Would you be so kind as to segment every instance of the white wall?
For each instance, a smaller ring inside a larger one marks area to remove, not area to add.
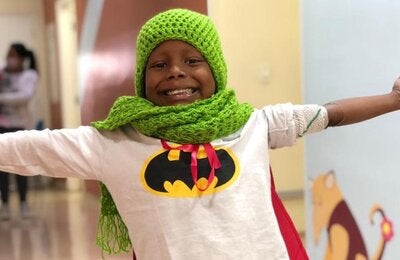
[[[27,15],[26,14],[10,13],[4,13],[0,15],[0,34],[3,37],[0,37],[0,64],[4,67],[5,63],[7,52],[11,43],[18,41],[23,43],[26,47],[31,48],[31,46],[35,45],[34,38],[34,33],[35,29],[34,26],[35,16],[31,14]],[[18,28],[18,30],[10,29],[11,28]]]
[[[323,1],[302,0],[302,6],[304,90],[306,102],[325,103],[339,98],[389,93],[394,81],[400,74],[400,1],[381,0]],[[374,253],[380,235],[379,224],[371,226],[368,219],[369,211],[373,203],[380,203],[396,228],[400,223],[400,213],[399,192],[400,174],[398,164],[399,153],[400,113],[393,113],[361,124],[326,130],[323,134],[307,137],[306,142],[306,174],[310,179],[326,171],[333,169],[336,173],[338,183],[359,224],[370,256]],[[310,196],[307,192],[307,242],[311,259],[321,259],[327,242],[325,232],[319,246],[314,245],[311,235],[312,221]],[[395,236],[385,249],[384,259],[400,259],[400,237],[395,229]]]

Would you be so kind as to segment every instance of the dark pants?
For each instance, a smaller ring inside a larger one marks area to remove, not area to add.
[[[0,171],[0,189],[1,199],[3,203],[3,204],[7,204],[9,199],[9,178],[11,174],[9,173]],[[28,187],[27,178],[26,176],[16,175],[16,181],[19,194],[19,197],[21,202],[25,202],[26,200],[27,191]],[[4,128],[0,127],[0,133],[14,132],[19,130],[23,130],[24,129],[18,128]]]
[[[1,199],[3,203],[3,204],[7,204],[9,199],[9,178],[11,174],[10,174],[6,172],[1,172],[0,170],[0,189]],[[28,188],[27,181],[27,176],[15,175],[16,177],[16,181],[19,194],[20,202],[24,202],[26,201],[27,189]]]

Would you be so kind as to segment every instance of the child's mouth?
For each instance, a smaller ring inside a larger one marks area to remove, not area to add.
[[[165,95],[170,96],[188,95],[191,95],[196,92],[196,89],[194,88],[183,88],[185,89],[181,89],[169,90],[165,92]]]

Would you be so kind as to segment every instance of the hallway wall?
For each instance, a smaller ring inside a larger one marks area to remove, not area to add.
[[[343,248],[350,248],[350,241],[354,240],[359,228],[362,238],[357,238],[358,242],[363,242],[370,257],[376,252],[381,239],[390,237],[391,229],[389,225],[383,225],[387,219],[393,222],[394,236],[384,247],[383,259],[400,259],[400,239],[398,231],[400,216],[399,191],[398,185],[400,181],[398,162],[399,141],[400,123],[400,113],[397,111],[359,124],[329,129],[320,134],[309,136],[306,143],[306,178],[312,182],[306,193],[307,244],[311,259],[323,259],[328,244]],[[304,81],[306,102],[316,102],[325,103],[335,100],[360,96],[385,94],[391,91],[394,81],[399,77],[400,59],[400,15],[400,1],[355,0],[351,1],[303,1],[302,6]],[[354,221],[349,218],[342,218],[341,227],[346,227],[342,232],[343,236],[328,236],[328,223],[334,223],[336,213],[346,215],[345,210],[340,211],[338,199],[346,202]],[[384,214],[372,214],[376,205],[382,207]],[[343,249],[339,253],[347,252]]]
[[[251,1],[231,0],[219,0],[217,1],[209,1],[209,14],[215,22],[220,34],[223,47],[228,66],[228,85],[235,90],[240,101],[249,102],[255,106],[260,107],[272,104],[289,102],[302,104],[301,65],[300,17],[299,1],[285,0],[278,1],[272,0],[255,0]],[[305,219],[303,198],[304,178],[304,171],[303,140],[299,139],[296,146],[274,150],[270,152],[271,162],[277,188],[300,232],[304,232]]]

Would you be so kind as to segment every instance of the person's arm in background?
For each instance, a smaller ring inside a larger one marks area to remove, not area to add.
[[[19,81],[18,91],[12,92],[8,92],[0,93],[0,103],[2,104],[13,105],[18,105],[26,103],[32,98],[36,90],[37,83],[38,79],[38,74],[33,70],[28,70],[30,71],[25,71],[23,76],[22,77]]]
[[[336,126],[341,126],[361,122],[393,111],[400,110],[400,77],[395,81],[391,92],[387,94],[381,95],[362,97],[352,98],[335,101],[324,105],[328,113],[329,122],[327,127]]]

